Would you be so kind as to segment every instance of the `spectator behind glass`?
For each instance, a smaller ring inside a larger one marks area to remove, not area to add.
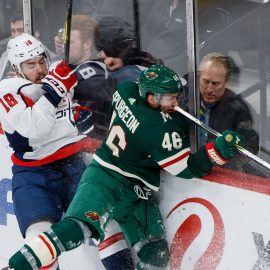
[[[108,69],[112,71],[120,68],[124,66],[123,56],[127,50],[133,46],[134,38],[134,33],[132,28],[130,24],[120,19],[113,17],[100,17],[94,30],[94,42],[96,49],[99,53],[98,52],[98,57],[103,60],[106,65]]]
[[[10,17],[9,21],[10,31],[10,37],[9,37],[5,39],[0,41],[0,49],[1,47],[0,53],[2,54],[6,49],[7,44],[10,38],[13,38],[19,35],[23,32],[23,18],[21,14],[19,13],[13,13]]]
[[[7,39],[3,40],[1,45],[0,46],[5,46],[5,49],[10,38],[14,38],[20,36],[24,31],[24,24],[22,14],[18,13],[16,13],[11,16],[10,21],[10,28],[11,36]],[[10,63],[7,56],[7,51],[4,51],[0,59],[0,80],[4,78],[9,75],[13,75]],[[41,34],[38,29],[36,29],[34,35],[38,40],[40,40]],[[48,50],[48,49],[45,45],[45,49],[48,54],[50,58],[54,56],[54,55],[55,54]]]
[[[0,79],[1,79],[7,75],[11,68],[11,66],[9,62],[8,64],[7,52],[6,50],[7,44],[10,38],[14,38],[22,34],[24,29],[23,28],[23,18],[21,14],[13,14],[13,15],[10,19],[10,32],[11,36],[8,38],[2,41],[0,47],[5,48],[4,50],[5,50],[2,54],[0,60]]]
[[[231,130],[236,131],[243,136],[246,143],[245,147],[250,151],[257,154],[259,147],[259,137],[257,133],[253,128],[253,119],[249,108],[246,102],[242,98],[241,96],[236,94],[227,87],[230,77],[230,63],[229,58],[218,53],[210,53],[203,58],[199,66],[199,78],[201,98],[200,115],[200,119],[207,125],[221,133],[223,130]],[[234,161],[229,163],[230,168],[240,169],[244,170],[242,166],[247,160],[242,156],[237,156]],[[214,137],[202,129],[200,129],[200,144],[203,145]]]
[[[126,54],[128,50],[132,48],[134,43],[134,33],[132,28],[130,24],[120,19],[113,17],[107,16],[109,17],[102,17],[98,19],[98,22],[94,31],[94,41],[95,47],[98,52],[98,57],[105,63],[108,70],[112,71],[112,74],[115,75],[125,66],[124,59]],[[140,71],[137,67],[133,69],[132,74],[136,74],[130,78],[126,76],[126,80],[132,80],[137,79]],[[119,80],[118,76],[115,77],[120,81]]]
[[[94,42],[96,49],[99,53],[98,56],[107,66],[108,70],[112,71],[112,76],[117,79],[118,82],[125,81],[136,81],[140,73],[144,68],[160,62],[160,60],[153,57],[148,52],[141,51],[136,48],[136,43],[132,26],[127,22],[115,17],[107,16],[98,18],[96,27],[94,31]]]
[[[93,46],[93,31],[96,23],[94,19],[87,15],[77,14],[72,16],[71,26],[70,41],[69,59],[69,63],[76,65],[80,64],[91,59]],[[63,58],[64,50],[63,29],[60,29],[58,35],[54,39],[56,52],[59,54],[56,60]]]

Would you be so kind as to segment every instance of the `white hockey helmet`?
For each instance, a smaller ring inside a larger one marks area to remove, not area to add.
[[[47,57],[43,43],[31,35],[26,33],[21,34],[21,35],[9,40],[8,44],[7,45],[7,51],[8,59],[13,67],[15,67],[20,73],[21,71],[21,63],[35,58],[43,54]]]

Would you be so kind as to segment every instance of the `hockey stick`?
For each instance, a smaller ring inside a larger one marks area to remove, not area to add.
[[[136,47],[137,53],[140,52],[141,48],[140,28],[140,23],[139,18],[140,20],[139,8],[139,4],[138,0],[133,0],[133,11],[134,27],[134,31],[136,43]]]
[[[222,134],[221,134],[215,130],[207,126],[202,122],[198,119],[194,117],[190,114],[185,111],[179,107],[175,105],[174,109],[192,121],[199,126],[204,129],[208,132],[217,137],[222,136]],[[239,152],[246,156],[247,156],[261,165],[270,170],[270,164],[263,160],[258,157],[247,150],[241,146],[237,144],[235,146]]]
[[[67,3],[67,9],[65,25],[64,38],[64,62],[68,64],[69,60],[70,41],[70,39],[71,24],[72,10],[72,0],[68,0]]]

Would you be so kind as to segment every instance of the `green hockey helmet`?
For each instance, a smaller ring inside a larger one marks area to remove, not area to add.
[[[174,71],[167,67],[159,64],[158,65],[154,65],[145,70],[140,74],[138,82],[140,96],[143,98],[147,98],[147,93],[151,93],[155,95],[159,95],[172,94],[180,92],[183,88],[181,81],[178,75]]]

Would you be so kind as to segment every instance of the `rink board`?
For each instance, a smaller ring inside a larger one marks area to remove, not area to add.
[[[170,269],[193,270],[243,270],[270,269],[268,263],[270,256],[270,184],[269,179],[265,179],[248,175],[242,175],[218,168],[204,179],[181,179],[162,173],[161,198],[161,208],[166,224],[169,243],[171,252]],[[0,257],[0,268],[5,265],[10,255],[23,245],[23,240],[20,235],[12,207],[11,188],[11,165],[10,156],[11,152],[4,136],[0,134]],[[65,254],[61,258],[61,270],[87,269],[96,270],[103,269],[99,261],[96,248],[88,246]]]

